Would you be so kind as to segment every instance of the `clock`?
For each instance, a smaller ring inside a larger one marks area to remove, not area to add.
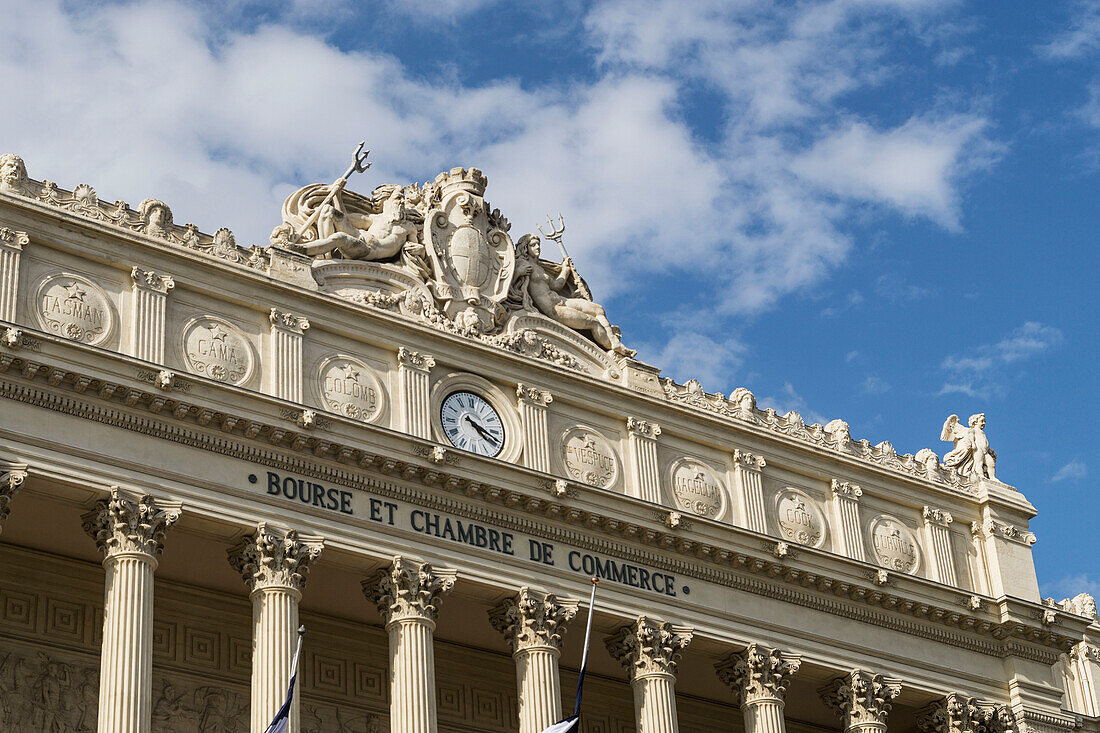
[[[441,424],[446,437],[455,447],[481,455],[491,457],[498,455],[504,446],[505,432],[501,417],[488,401],[479,395],[468,391],[456,391],[446,397],[442,403],[440,411]]]

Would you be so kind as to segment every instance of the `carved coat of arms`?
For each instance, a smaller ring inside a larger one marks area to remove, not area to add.
[[[440,202],[429,211],[425,219],[425,246],[433,264],[433,279],[430,284],[433,294],[442,303],[442,309],[452,320],[465,312],[467,321],[475,314],[485,332],[501,322],[507,314],[501,304],[507,296],[515,267],[514,246],[508,234],[499,222],[493,220],[483,197],[487,179],[479,170],[456,168],[437,177],[436,183],[440,191]]]

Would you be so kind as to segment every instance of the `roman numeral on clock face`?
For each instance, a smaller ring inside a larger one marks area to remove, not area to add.
[[[444,434],[450,443],[460,449],[490,457],[498,455],[503,448],[506,435],[500,415],[486,399],[475,393],[466,391],[458,391],[447,396],[440,407],[440,418]]]

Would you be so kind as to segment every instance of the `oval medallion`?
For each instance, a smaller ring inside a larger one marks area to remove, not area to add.
[[[695,459],[685,458],[674,463],[671,473],[672,481],[672,492],[677,506],[680,510],[687,511],[700,516],[715,518],[723,513],[725,501],[725,486],[712,469],[706,464]]]
[[[873,551],[879,563],[885,567],[905,573],[914,573],[919,563],[919,552],[916,540],[910,530],[899,519],[883,515],[875,518],[871,523],[870,530]]]
[[[59,274],[46,277],[38,286],[35,301],[36,316],[44,329],[62,337],[94,345],[102,343],[110,337],[113,326],[113,311],[107,293],[84,277],[68,274]]]
[[[237,327],[222,319],[211,317],[201,317],[190,321],[183,331],[183,352],[189,368],[192,372],[226,383],[240,384],[249,379],[253,371],[254,359],[252,349],[246,337]]]
[[[319,367],[318,386],[325,409],[352,419],[371,422],[382,412],[383,395],[380,383],[373,371],[362,361],[350,357],[334,356],[324,360]]]
[[[824,538],[825,519],[813,500],[803,492],[787,487],[778,493],[776,506],[777,514],[777,522],[784,538],[805,545],[820,547]]]
[[[570,477],[586,484],[603,488],[610,488],[616,482],[618,471],[618,461],[614,450],[608,441],[599,433],[589,428],[577,426],[566,431],[561,440],[561,453],[563,462]]]

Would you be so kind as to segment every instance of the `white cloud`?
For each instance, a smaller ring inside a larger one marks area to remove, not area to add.
[[[887,392],[891,389],[891,385],[881,378],[874,375],[868,375],[865,379],[862,386],[864,392],[873,395],[879,395]]]
[[[798,393],[790,382],[786,382],[778,395],[770,395],[758,398],[758,406],[762,409],[770,408],[775,409],[778,414],[783,415],[793,410],[799,413],[807,423],[817,423],[824,424],[829,421],[819,412],[810,408],[803,396]]]
[[[1039,53],[1050,58],[1062,60],[1079,58],[1100,50],[1100,0],[1079,0],[1073,4],[1068,27],[1047,43],[1039,47]]]
[[[1005,391],[1009,375],[1008,365],[1039,355],[1061,345],[1064,337],[1059,329],[1037,322],[1031,321],[1025,323],[1005,338],[992,344],[980,345],[967,354],[959,356],[949,354],[941,364],[948,377],[938,394],[960,393],[973,398],[986,398]]]
[[[1084,592],[1090,593],[1095,597],[1100,598],[1100,579],[1088,573],[1080,573],[1061,578],[1057,581],[1042,585],[1042,596],[1047,597],[1053,597],[1058,601],[1073,597]]]
[[[1087,466],[1085,462],[1080,460],[1072,460],[1064,465],[1051,477],[1050,482],[1055,483],[1067,480],[1076,481],[1081,480],[1087,477]]]
[[[663,367],[662,376],[669,376],[681,383],[693,378],[699,380],[707,391],[728,394],[733,390],[736,373],[743,363],[746,347],[734,338],[715,339],[704,334],[692,331],[678,331],[658,350],[650,351],[655,363]]]

